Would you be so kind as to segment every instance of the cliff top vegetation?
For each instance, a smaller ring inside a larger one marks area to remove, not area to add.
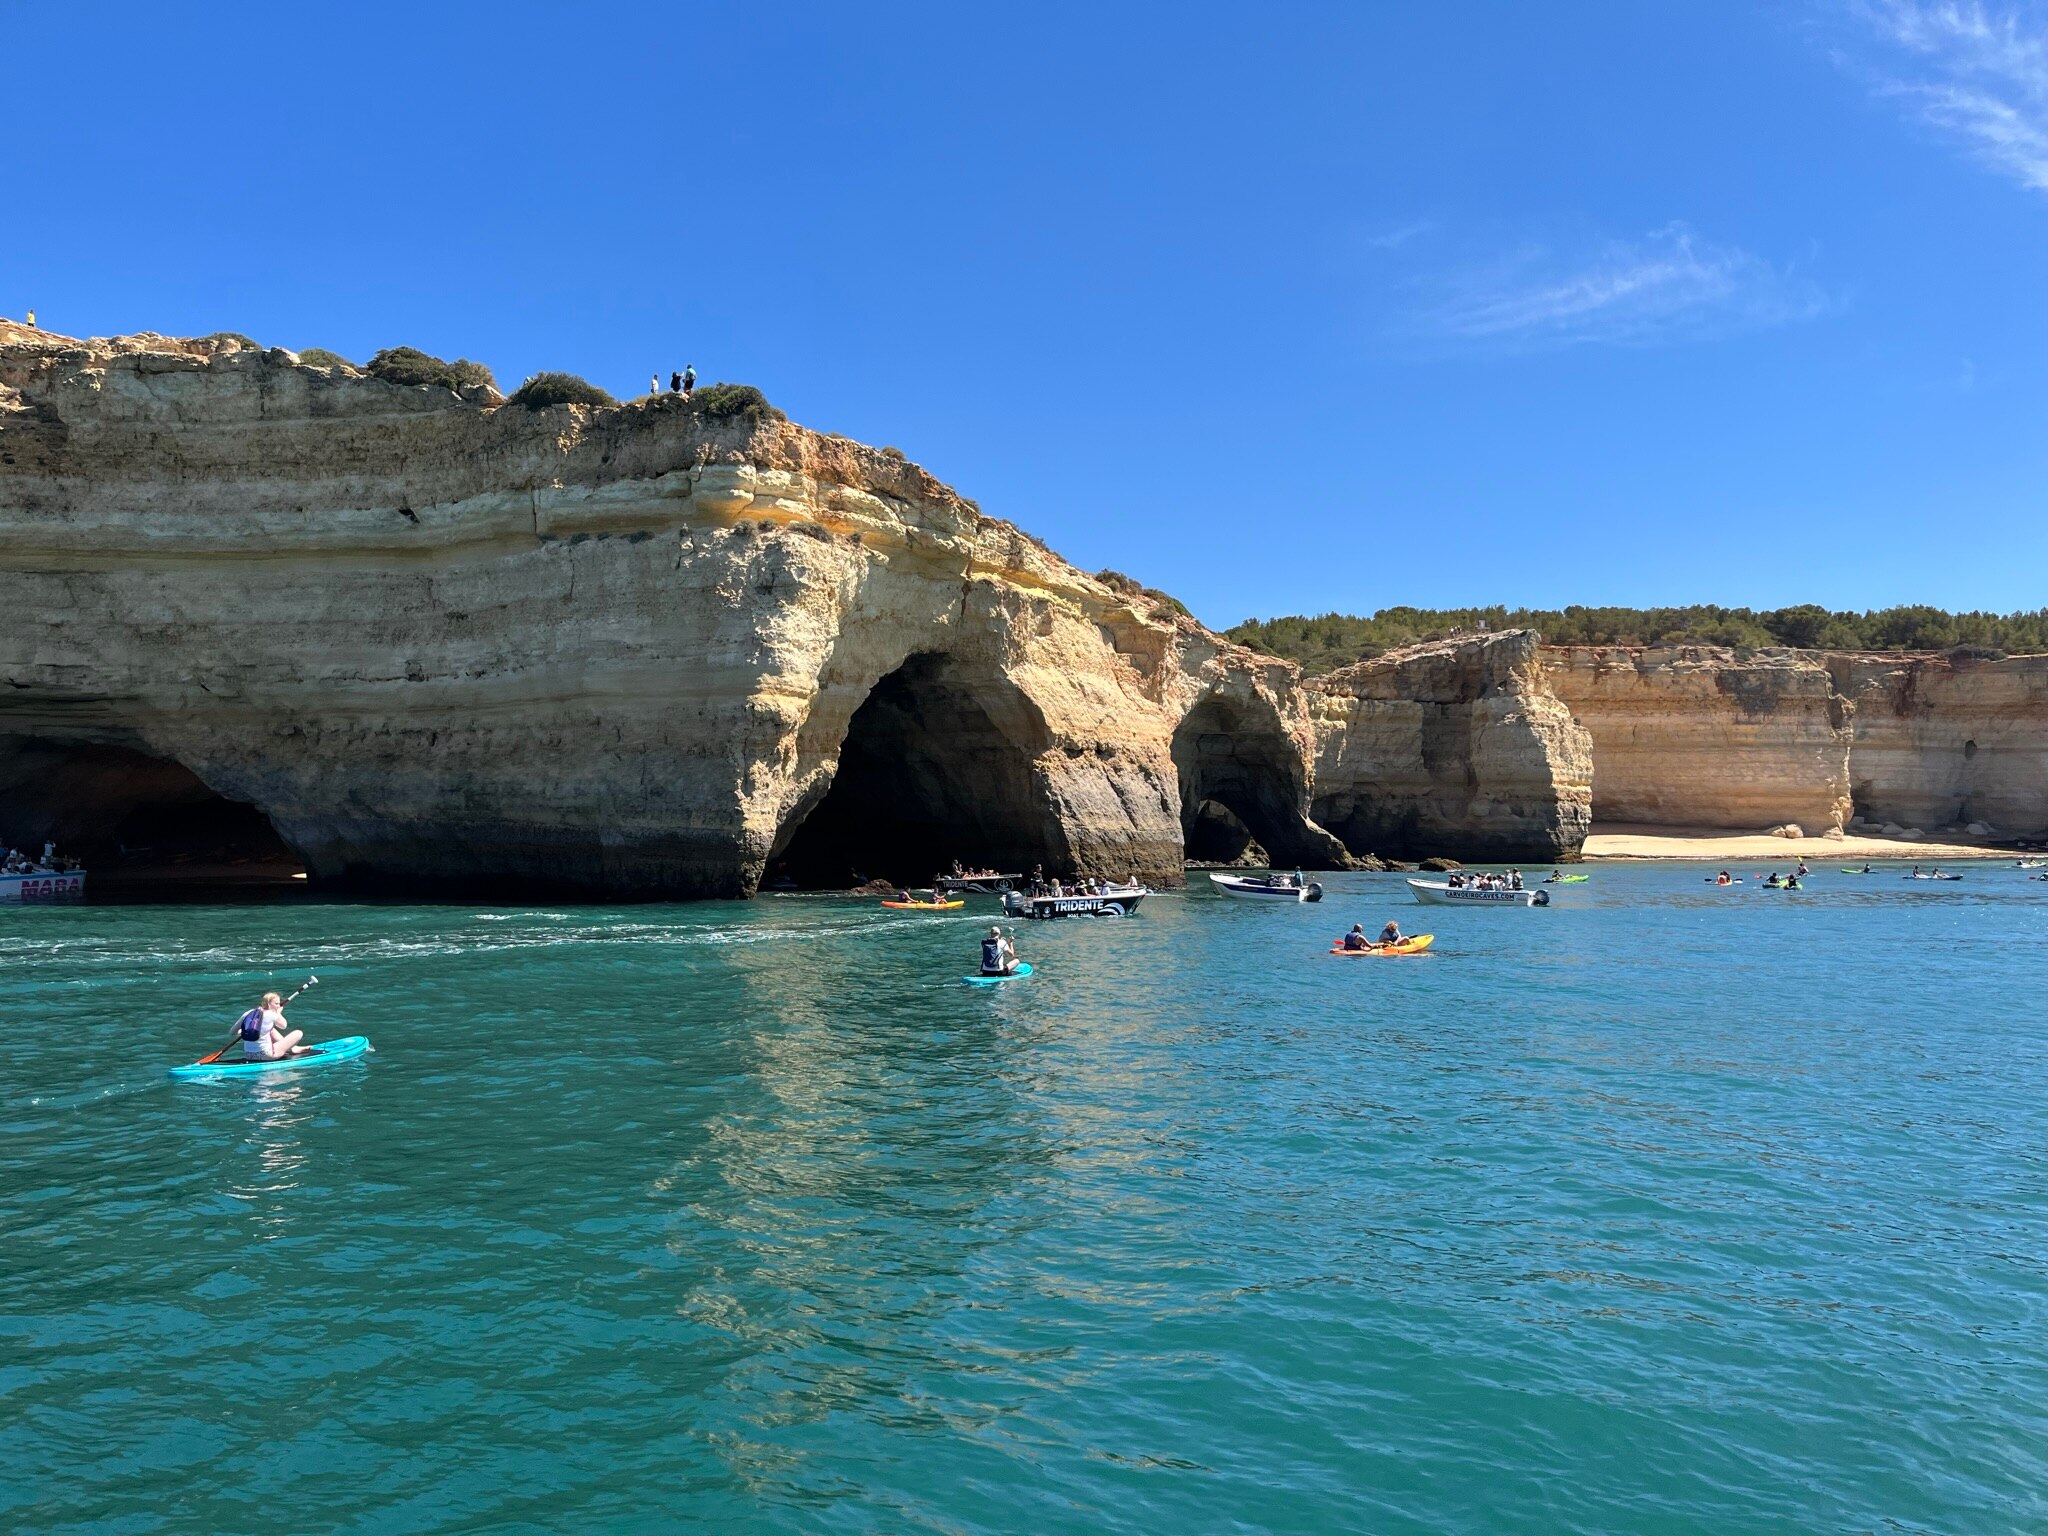
[[[364,367],[372,375],[402,385],[440,385],[455,391],[474,384],[496,388],[495,376],[485,365],[466,359],[457,359],[452,363],[411,347],[380,349]]]
[[[509,398],[506,404],[536,410],[559,404],[579,404],[595,407],[615,405],[617,401],[610,393],[575,374],[555,371],[545,371],[531,376]]]
[[[1130,576],[1113,569],[1104,569],[1096,573],[1096,580],[1128,598],[1142,596],[1180,616],[1192,617],[1190,610],[1176,598],[1160,589],[1145,587]]]
[[[1398,607],[1382,609],[1368,617],[1333,613],[1246,621],[1224,632],[1225,637],[1258,651],[1294,660],[1311,674],[1332,670],[1400,646],[1485,626],[1491,630],[1533,628],[1552,644],[1704,644],[1737,647],[1785,646],[1834,650],[1935,651],[1962,647],[1990,654],[2048,652],[2048,608],[2004,615],[1976,611],[1957,613],[1919,604],[1853,613],[1805,604],[1767,611],[1706,605],[1664,608],[1568,607],[1561,610],[1491,607],[1439,610]]]
[[[697,389],[691,402],[705,417],[718,420],[741,419],[754,423],[786,420],[784,413],[770,403],[759,389],[750,385],[721,382]]]

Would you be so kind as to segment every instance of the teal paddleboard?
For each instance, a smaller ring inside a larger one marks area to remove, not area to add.
[[[371,1049],[368,1037],[358,1035],[340,1038],[315,1045],[302,1054],[276,1060],[253,1060],[231,1056],[217,1062],[188,1064],[170,1069],[171,1077],[183,1079],[201,1079],[251,1077],[280,1072],[325,1066],[357,1058]]]
[[[1014,971],[1004,975],[969,975],[962,978],[963,982],[970,985],[992,985],[1010,980],[1026,978],[1032,974],[1032,966],[1027,962],[1019,962]]]

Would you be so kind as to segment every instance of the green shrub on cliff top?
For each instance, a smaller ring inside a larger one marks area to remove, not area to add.
[[[576,375],[564,372],[541,372],[530,377],[509,397],[508,404],[535,410],[562,404],[578,404],[595,407],[617,405],[617,400],[610,393]]]
[[[410,347],[380,349],[368,362],[365,370],[373,375],[401,385],[437,385],[454,390],[476,385],[496,387],[495,377],[485,365],[459,358],[452,363]]]
[[[1179,600],[1163,590],[1144,586],[1128,575],[1113,569],[1104,569],[1096,573],[1095,579],[1125,597],[1132,598],[1142,596],[1158,606],[1164,607],[1181,616],[1193,617],[1191,611]]]
[[[1492,630],[1534,628],[1549,642],[1559,644],[1707,644],[1754,647],[1785,646],[1839,650],[1946,650],[1962,646],[1980,652],[2036,653],[2048,651],[2048,609],[2002,615],[1980,612],[1952,613],[1919,604],[1857,613],[1804,604],[1764,611],[1708,605],[1653,609],[1568,607],[1557,611],[1496,607],[1439,610],[1393,607],[1365,616],[1330,614],[1245,621],[1224,634],[1250,648],[1297,661],[1312,675],[1400,646],[1486,625]]]
[[[328,349],[316,347],[299,350],[298,357],[303,365],[326,368],[345,367],[352,368],[356,366],[351,361]]]
[[[715,420],[742,420],[755,424],[786,419],[785,414],[768,402],[762,392],[754,386],[720,382],[698,390],[694,393],[691,404],[705,417]]]

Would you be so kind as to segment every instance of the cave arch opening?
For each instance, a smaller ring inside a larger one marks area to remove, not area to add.
[[[922,885],[956,861],[1024,874],[1041,864],[1049,873],[1066,869],[1070,846],[1037,758],[1053,744],[1038,707],[998,669],[939,653],[918,653],[880,680],[851,717],[830,788],[814,807],[791,816],[769,860],[764,883],[836,889],[868,878]]]
[[[258,808],[220,795],[182,763],[130,745],[27,734],[0,734],[0,844],[35,855],[52,842],[60,855],[83,862],[89,874],[88,894],[144,898],[194,886],[282,885],[303,874],[304,864]]]
[[[1304,777],[1298,749],[1275,716],[1217,696],[1200,702],[1181,722],[1173,738],[1171,752],[1178,779],[1186,857],[1197,862],[1230,863],[1247,855],[1255,841],[1270,860],[1285,863],[1319,863],[1325,850],[1311,841],[1303,815]]]

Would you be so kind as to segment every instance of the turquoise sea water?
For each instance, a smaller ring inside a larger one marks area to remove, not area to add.
[[[2048,886],[1991,868],[1944,886],[1820,873],[1807,894],[1709,889],[1695,866],[1598,866],[1549,911],[1421,909],[1393,876],[1336,876],[1321,908],[1162,894],[1133,919],[1023,926],[1029,982],[964,988],[982,910],[935,917],[816,897],[666,908],[550,909],[328,905],[0,910],[0,1528],[25,1531],[2038,1532],[2048,1518]],[[254,992],[322,975],[291,1016],[314,1035],[370,1034],[364,1062],[265,1083],[173,1084],[163,1069],[213,1046]],[[1439,936],[1425,959],[1331,959],[1330,937],[1390,916]]]

